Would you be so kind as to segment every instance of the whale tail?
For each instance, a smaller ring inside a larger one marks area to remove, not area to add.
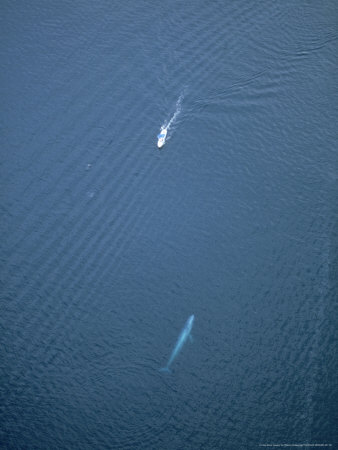
[[[171,373],[171,369],[170,371],[169,367],[165,366],[167,367],[164,367],[158,370],[161,372]]]

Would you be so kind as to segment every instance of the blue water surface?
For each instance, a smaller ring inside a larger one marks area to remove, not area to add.
[[[338,246],[337,109],[338,6],[335,1],[167,1],[34,1],[2,2],[1,13],[1,220],[1,324],[0,445],[7,449],[230,449],[244,450],[299,444],[338,446],[336,330]],[[158,372],[166,363],[185,321],[194,313],[193,344],[187,342],[171,366],[172,374]],[[163,126],[169,126],[165,147],[157,149],[157,136]]]

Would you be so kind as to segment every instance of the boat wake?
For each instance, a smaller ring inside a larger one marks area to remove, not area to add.
[[[165,129],[168,131],[173,125],[177,119],[177,118],[181,112],[182,108],[182,102],[184,97],[184,93],[182,93],[179,97],[176,103],[176,109],[173,115],[167,123],[167,121],[161,126],[161,130]],[[170,138],[168,135],[168,139]]]

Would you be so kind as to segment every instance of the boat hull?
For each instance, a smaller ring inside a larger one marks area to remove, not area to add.
[[[164,146],[166,139],[167,135],[167,131],[166,129],[162,129],[160,135],[158,137],[157,147],[160,148],[162,148]]]

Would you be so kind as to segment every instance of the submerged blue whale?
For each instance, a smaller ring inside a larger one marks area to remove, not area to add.
[[[177,340],[176,344],[168,361],[166,366],[160,369],[160,371],[165,372],[170,372],[170,366],[179,353],[187,339],[188,339],[189,337],[192,342],[191,330],[193,325],[194,319],[194,315],[191,315],[188,319]]]

